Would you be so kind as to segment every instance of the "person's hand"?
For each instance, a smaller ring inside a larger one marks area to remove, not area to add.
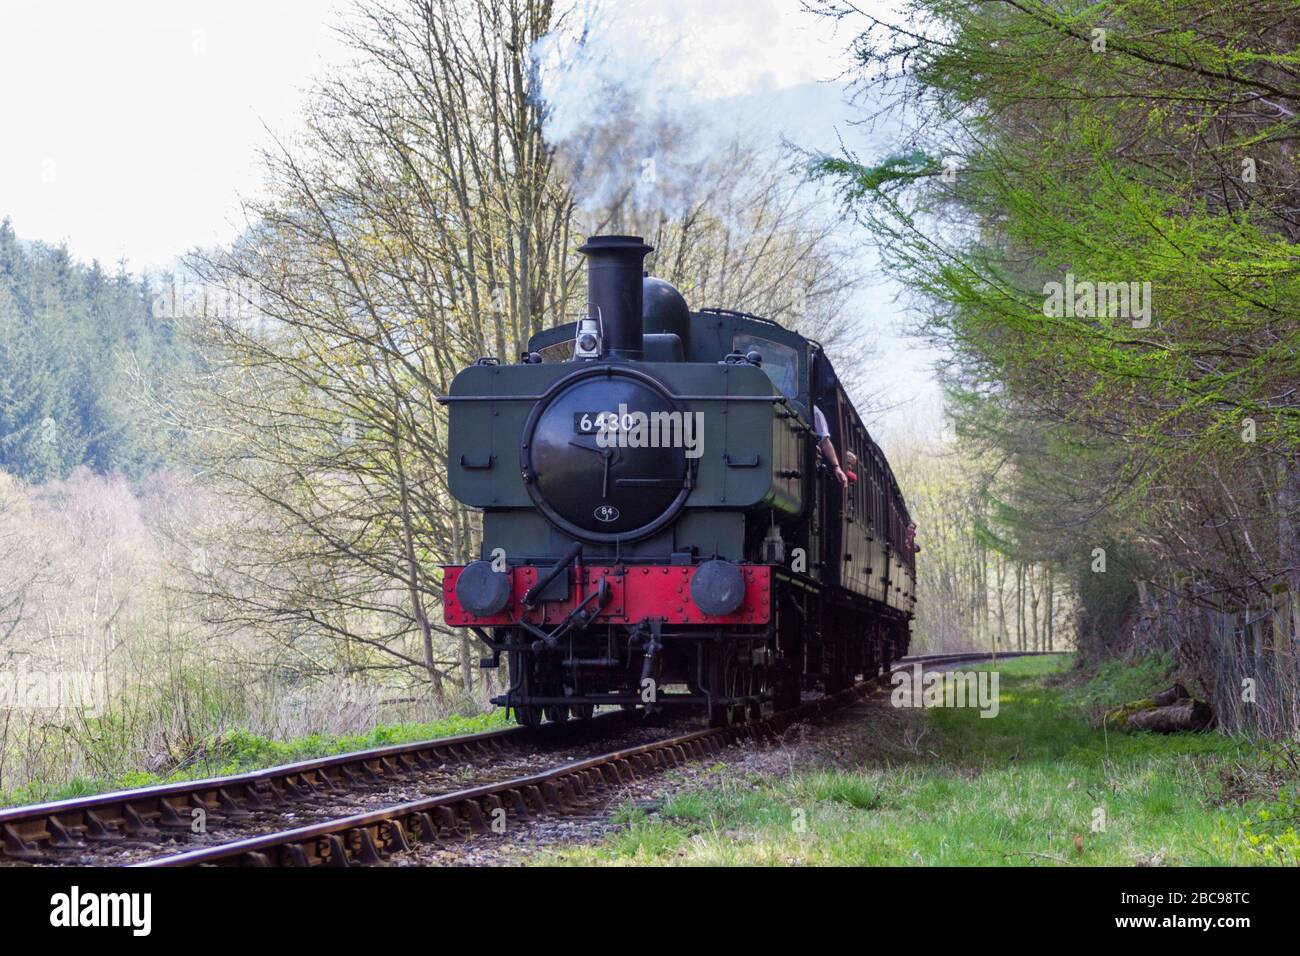
[[[848,484],[848,478],[842,467],[837,466],[835,469],[835,477],[841,486],[842,490],[847,490]]]

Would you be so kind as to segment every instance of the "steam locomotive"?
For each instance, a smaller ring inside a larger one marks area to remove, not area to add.
[[[494,700],[526,725],[588,717],[607,704],[647,712],[690,707],[722,726],[797,704],[804,689],[834,692],[863,675],[878,675],[907,650],[915,604],[915,565],[909,512],[888,464],[861,422],[821,345],[762,317],[714,307],[692,312],[676,288],[641,271],[650,247],[638,236],[595,236],[579,249],[587,258],[587,317],[534,335],[517,365],[484,358],[457,374],[449,391],[449,487],[456,499],[483,512],[480,560],[443,568],[444,620],[450,626],[470,628],[490,651],[482,667],[509,666],[509,687]],[[818,449],[814,408],[819,409],[850,480],[844,490]]]

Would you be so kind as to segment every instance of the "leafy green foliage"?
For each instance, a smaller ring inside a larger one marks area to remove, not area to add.
[[[1293,790],[1283,789],[1275,800],[1260,809],[1246,820],[1240,829],[1240,837],[1225,824],[1215,838],[1216,845],[1233,846],[1242,840],[1260,861],[1295,867],[1300,864],[1300,834],[1296,831],[1300,823],[1300,794]]]
[[[1080,705],[1093,720],[1109,710],[1130,701],[1147,698],[1169,686],[1175,677],[1176,667],[1172,655],[1165,652],[1146,655],[1132,659],[1110,659],[1098,662],[1091,670],[1086,679],[1067,692],[1067,699]]]
[[[917,325],[954,355],[945,377],[958,435],[997,469],[988,486],[997,504],[984,534],[1024,558],[1070,570],[1100,641],[1121,641],[1134,579],[1161,580],[1165,592],[1196,591],[1198,600],[1235,610],[1267,599],[1271,584],[1294,573],[1300,559],[1300,409],[1293,396],[1300,373],[1300,293],[1294,199],[1300,180],[1293,147],[1299,105],[1300,27],[1293,2],[1271,0],[1242,6],[1197,0],[1172,5],[1155,0],[1043,3],[912,0],[894,21],[866,19],[854,46],[869,111],[894,110],[906,129],[907,157],[821,156],[813,172],[837,185],[848,212],[871,228],[890,272],[912,290],[926,312]],[[1110,554],[1109,578],[1090,572],[1086,555],[1104,544]],[[851,19],[851,8],[824,0],[822,10]]]

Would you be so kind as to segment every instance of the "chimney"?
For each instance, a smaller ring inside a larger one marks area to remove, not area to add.
[[[642,285],[644,257],[653,250],[639,236],[593,236],[578,250],[587,256],[588,274],[588,318],[599,321],[603,343],[603,357],[630,360],[641,360],[643,349]]]

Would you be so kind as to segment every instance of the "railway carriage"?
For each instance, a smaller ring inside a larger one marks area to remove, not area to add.
[[[695,708],[723,725],[797,703],[803,690],[834,691],[881,670],[907,650],[914,605],[914,558],[907,508],[886,460],[867,432],[819,344],[758,316],[711,307],[692,312],[676,288],[641,271],[649,247],[638,237],[598,236],[581,247],[588,260],[587,317],[534,335],[517,365],[482,359],[456,376],[444,401],[449,407],[449,486],[456,499],[483,512],[480,559],[443,569],[445,623],[472,629],[488,648],[484,667],[509,666],[509,689],[495,701],[526,724],[590,716],[596,707]],[[854,480],[843,491],[817,450],[813,406],[823,411],[835,446]]]

